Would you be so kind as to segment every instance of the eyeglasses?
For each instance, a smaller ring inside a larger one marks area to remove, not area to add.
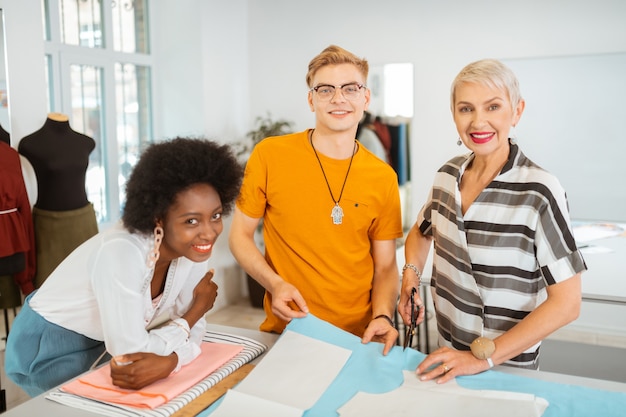
[[[335,86],[324,84],[319,85],[311,88],[309,91],[316,93],[318,98],[323,101],[330,101],[335,95],[337,87],[341,90],[341,93],[346,100],[353,101],[358,99],[362,97],[362,92],[368,87],[363,84],[357,83],[349,83],[339,86]]]

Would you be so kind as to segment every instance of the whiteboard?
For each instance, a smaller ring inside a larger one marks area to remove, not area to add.
[[[515,131],[521,150],[532,160],[559,178],[567,193],[571,217],[575,219],[595,220],[626,221],[626,171],[624,162],[626,155],[626,53],[613,54],[503,60],[518,76],[522,95],[526,101],[526,109]]]

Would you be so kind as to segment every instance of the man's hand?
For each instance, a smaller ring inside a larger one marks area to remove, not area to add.
[[[384,318],[380,317],[371,321],[368,325],[362,338],[362,343],[366,344],[373,340],[384,344],[383,355],[387,355],[397,341],[398,335],[398,331]]]
[[[272,312],[279,318],[288,322],[289,322],[294,318],[303,318],[308,314],[309,310],[304,299],[295,286],[283,280],[281,280],[278,284],[274,286],[270,292],[272,297]]]

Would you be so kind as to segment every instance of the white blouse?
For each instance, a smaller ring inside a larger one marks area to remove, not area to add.
[[[177,353],[179,362],[176,370],[195,359],[200,353],[200,344],[205,331],[205,321],[202,317],[190,330],[185,320],[180,318],[189,308],[193,299],[193,290],[208,270],[207,262],[195,263],[183,257],[173,260],[168,271],[164,290],[160,299],[153,305],[150,285],[154,269],[148,267],[146,261],[153,244],[152,237],[129,233],[122,225],[118,225],[91,238],[76,249],[56,268],[30,300],[30,307],[48,321],[93,339],[104,341],[107,351],[113,356],[137,352],[149,352],[161,355]],[[154,328],[167,319],[176,321]]]

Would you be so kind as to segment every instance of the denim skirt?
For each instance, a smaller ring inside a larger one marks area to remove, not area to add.
[[[39,314],[30,308],[29,303],[32,293],[26,299],[11,328],[7,341],[5,356],[5,368],[7,376],[17,385],[32,397],[39,395],[83,373],[103,361],[111,358],[105,351],[104,342],[95,340],[47,321]]]

